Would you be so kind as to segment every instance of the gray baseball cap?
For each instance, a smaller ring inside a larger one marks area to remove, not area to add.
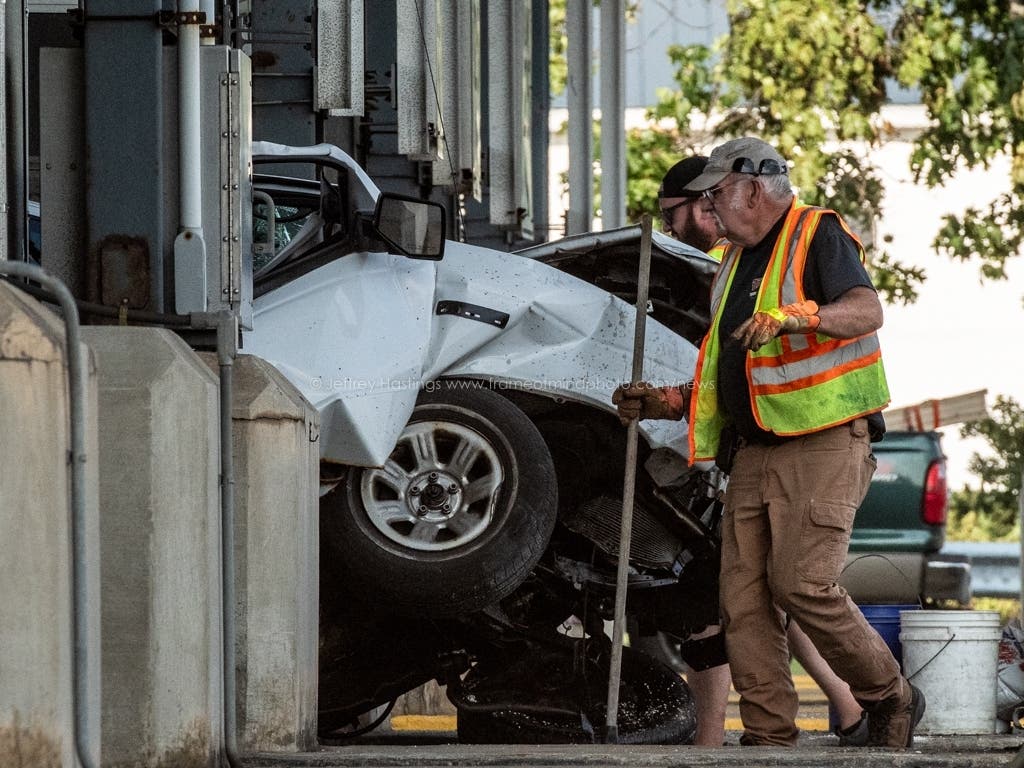
[[[731,173],[744,173],[754,175],[775,175],[788,173],[788,167],[785,160],[773,147],[761,140],[753,137],[740,137],[726,142],[715,148],[711,153],[704,171],[685,186],[685,191],[698,193],[718,185]]]

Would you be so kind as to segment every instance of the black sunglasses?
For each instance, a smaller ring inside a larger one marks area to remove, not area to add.
[[[696,197],[689,198],[667,208],[661,208],[660,210],[661,220],[666,227],[670,226],[676,210],[682,207],[693,203],[700,199],[700,195],[694,196]]]
[[[788,173],[788,169],[785,164],[781,164],[777,161],[769,158],[761,161],[756,168],[751,158],[741,157],[734,161],[731,168],[732,172],[756,175],[775,175]]]

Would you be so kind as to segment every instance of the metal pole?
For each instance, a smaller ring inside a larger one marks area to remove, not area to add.
[[[566,12],[567,56],[568,151],[569,155],[568,176],[569,197],[566,224],[566,236],[591,232],[593,215],[593,101],[591,91],[591,0],[567,0]]]
[[[221,490],[221,553],[223,688],[223,719],[225,756],[230,768],[239,768],[241,761],[238,751],[237,735],[236,640],[235,608],[236,604],[234,516],[235,511],[233,448],[233,365],[237,352],[238,318],[229,312],[222,312],[218,314],[217,333],[217,354],[219,370]]]
[[[625,13],[624,0],[601,0],[600,20],[601,57],[602,61],[600,81],[601,121],[601,195],[602,229],[606,230],[620,227],[625,224],[625,188],[626,174],[625,151]]]
[[[9,224],[8,220],[9,210],[8,170],[7,166],[8,150],[8,131],[7,116],[8,112],[6,78],[6,55],[0,55],[0,261],[8,259],[9,244],[8,240]],[[7,4],[5,0],[0,0],[0,52],[6,52]]]
[[[623,505],[618,558],[614,614],[614,621],[606,714],[606,743],[618,743],[618,726],[617,721],[624,627],[628,569],[630,549],[638,438],[638,422],[634,420],[628,425],[623,493]],[[649,214],[643,214],[641,221],[641,240],[631,381],[639,382],[643,375],[644,346],[651,256],[652,221]]]
[[[15,0],[4,5],[6,31],[4,36],[5,84],[6,153],[0,162],[6,163],[7,176],[5,186],[7,208],[2,212],[7,218],[7,258],[22,262],[26,256],[27,145],[26,122],[25,118],[27,98],[26,45],[26,12],[23,0]]]

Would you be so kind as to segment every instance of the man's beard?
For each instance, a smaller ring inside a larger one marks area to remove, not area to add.
[[[712,235],[696,226],[691,220],[678,232],[677,239],[696,248],[701,251],[708,252],[718,239],[717,235]]]

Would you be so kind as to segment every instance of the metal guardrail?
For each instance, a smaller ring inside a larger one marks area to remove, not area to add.
[[[971,584],[971,592],[973,596],[986,597],[1021,598],[1021,544],[1017,542],[947,542],[933,559],[955,562],[966,562],[970,564]]]

